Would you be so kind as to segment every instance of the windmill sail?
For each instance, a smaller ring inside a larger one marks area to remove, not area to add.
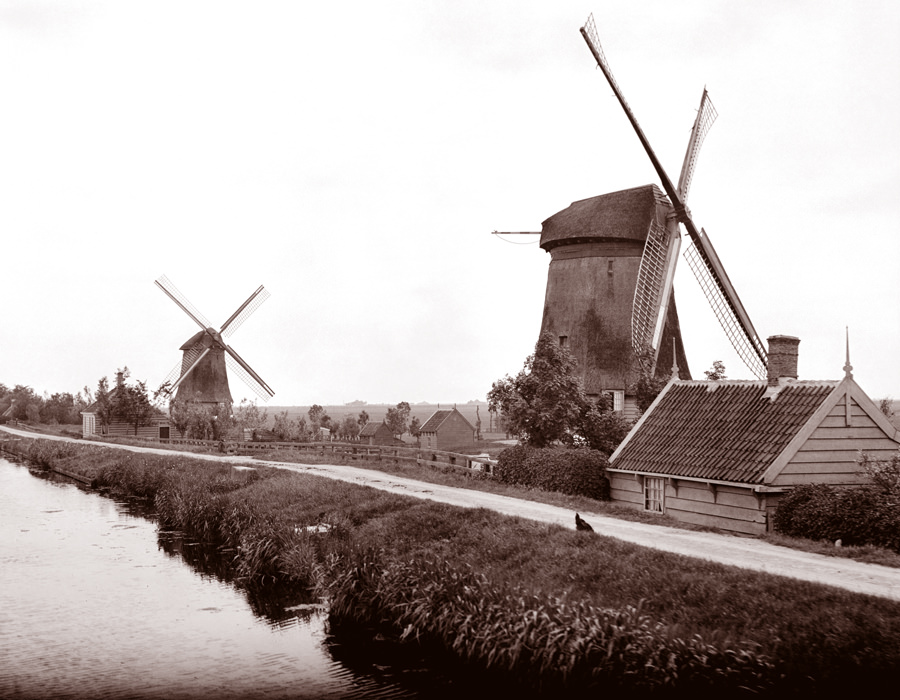
[[[659,347],[672,288],[672,284],[680,243],[680,236],[676,226],[654,220],[649,230],[642,255],[634,296],[632,318],[632,345],[636,353],[644,357],[650,352],[654,357]]]
[[[684,225],[692,241],[695,261],[691,265],[698,278],[712,308],[733,346],[750,370],[760,378],[764,378],[767,361],[764,347],[751,323],[748,315],[705,233],[698,230],[686,209],[682,192],[687,193],[700,143],[714,120],[715,110],[705,105],[708,99],[703,99],[689,146],[678,189],[672,183],[625,99],[612,73],[599,41],[592,14],[580,31],[591,52],[605,76],[650,159],[673,206],[679,223]]]
[[[678,183],[678,191],[682,201],[686,204],[695,167],[700,148],[709,130],[712,126],[718,115],[708,95],[706,88],[704,88],[700,104],[690,138]]]

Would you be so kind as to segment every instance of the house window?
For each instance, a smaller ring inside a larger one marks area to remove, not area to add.
[[[611,399],[611,404],[612,410],[620,412],[624,410],[624,404],[625,392],[620,390],[616,390],[612,391],[608,391],[602,392]]]
[[[664,513],[665,485],[664,479],[659,477],[644,477],[644,509],[651,512]]]
[[[564,335],[560,335],[562,336],[559,336],[559,346],[562,348],[566,348],[568,345],[568,336]]]

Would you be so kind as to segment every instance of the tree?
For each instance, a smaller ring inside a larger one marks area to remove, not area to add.
[[[123,383],[118,386],[111,400],[111,413],[112,417],[127,423],[134,427],[134,435],[138,434],[139,427],[151,425],[154,412],[146,387],[146,382],[140,381],[130,385]]]
[[[358,415],[357,422],[360,428],[364,427],[369,421],[369,414],[363,409]]]
[[[727,379],[725,372],[725,366],[723,362],[719,360],[715,360],[710,370],[703,371],[708,381],[718,381]]]
[[[346,414],[340,426],[339,431],[340,437],[345,440],[352,440],[358,437],[360,427],[357,420],[350,414]]]
[[[487,396],[490,409],[498,411],[506,418],[509,431],[531,446],[544,447],[557,440],[570,443],[580,426],[587,402],[580,380],[575,373],[576,361],[569,351],[560,345],[550,332],[542,332],[532,354],[526,360],[523,370],[514,378],[508,376],[495,382]]]
[[[612,410],[612,398],[607,395],[602,395],[596,403],[589,402],[583,411],[578,437],[586,442],[588,446],[609,456],[623,440],[630,429],[630,425],[621,413]]]
[[[98,380],[98,386],[95,393],[96,409],[96,415],[102,429],[108,427],[112,419],[112,415],[113,411],[107,377],[103,377]]]
[[[394,407],[388,409],[384,422],[394,437],[400,437],[403,433],[407,432],[409,417],[411,409],[409,403],[404,401],[399,403]]]
[[[76,408],[75,398],[71,393],[65,392],[56,393],[44,400],[41,409],[40,414],[42,422],[50,424],[74,424],[79,422],[78,412]]]
[[[420,433],[421,423],[418,417],[412,417],[409,422],[408,432],[414,437],[418,437]]]
[[[234,421],[237,427],[243,431],[246,430],[252,434],[257,431],[262,429],[267,425],[268,417],[266,408],[260,409],[257,405],[256,401],[251,402],[244,398],[238,407],[234,412]]]
[[[317,404],[313,404],[308,411],[308,415],[310,420],[310,423],[314,431],[318,429],[321,426],[323,417],[326,415],[325,409],[321,406]]]
[[[283,412],[275,414],[274,420],[273,433],[282,441],[289,441],[294,440],[297,436],[297,426],[296,421],[291,420],[286,409]]]

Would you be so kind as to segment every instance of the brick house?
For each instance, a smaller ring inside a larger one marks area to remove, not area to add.
[[[425,449],[451,450],[451,449],[474,446],[475,442],[475,428],[454,406],[453,410],[436,410],[421,427],[419,433],[420,446]]]
[[[759,535],[771,529],[772,514],[782,495],[799,484],[817,483],[849,487],[866,482],[856,462],[860,450],[882,460],[900,450],[900,433],[853,379],[848,357],[842,381],[801,381],[797,379],[797,338],[786,336],[769,337],[769,376],[767,381],[696,381],[672,379],[610,457],[609,475],[612,500],[645,510],[667,514],[676,519],[744,534]]]

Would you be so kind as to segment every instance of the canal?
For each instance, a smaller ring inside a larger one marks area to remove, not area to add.
[[[0,698],[406,698],[438,696],[452,690],[452,682],[431,677],[422,669],[396,669],[355,655],[328,637],[325,610],[301,595],[250,594],[229,582],[227,568],[215,555],[173,533],[159,533],[156,524],[133,505],[119,503],[22,465],[0,459]]]

